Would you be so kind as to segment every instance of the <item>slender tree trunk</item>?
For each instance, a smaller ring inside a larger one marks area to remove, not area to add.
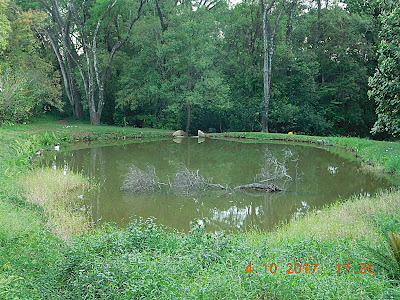
[[[69,80],[70,91],[72,99],[71,103],[73,110],[73,116],[78,119],[82,119],[83,117],[83,109],[81,101],[81,94],[79,93],[77,85],[72,73],[73,73],[73,63],[72,59],[68,54],[67,62],[68,66]]]
[[[73,69],[74,63],[71,56],[67,54],[63,55],[66,57],[62,57],[57,40],[54,36],[55,34],[48,28],[43,28],[46,36],[49,42],[51,47],[57,58],[61,72],[67,97],[73,109],[73,116],[78,119],[82,119],[83,115],[83,110],[81,102],[81,96],[77,88],[76,82],[73,77]]]
[[[264,92],[263,105],[262,118],[261,125],[262,127],[261,132],[268,132],[268,125],[269,103],[270,99],[269,72],[268,74],[269,66],[269,58],[268,35],[268,21],[267,16],[268,10],[264,3],[263,16],[263,35],[264,43],[263,47],[264,51],[264,55],[263,78],[264,83],[263,88],[263,94]]]
[[[290,8],[288,22],[286,36],[286,43],[288,46],[291,42],[291,36],[293,29],[293,18],[295,9],[297,4],[297,0],[293,0]]]
[[[316,52],[319,40],[320,31],[321,17],[321,0],[316,0],[317,2],[317,8],[318,12],[317,17],[317,24],[315,32],[314,42],[313,47],[314,52]]]
[[[281,8],[276,18],[275,23],[273,28],[271,28],[268,18],[268,13],[276,1],[273,0],[267,7],[263,0],[262,2],[263,12],[263,27],[264,49],[264,57],[263,76],[264,86],[263,90],[264,94],[262,105],[263,109],[262,113],[261,124],[262,128],[261,131],[267,133],[269,132],[268,127],[269,108],[270,100],[271,81],[272,69],[272,60],[274,52],[274,37],[276,33],[277,28],[284,9],[284,7]]]
[[[185,131],[188,135],[189,134],[191,119],[191,109],[190,102],[188,101],[186,102],[187,110],[187,119]]]
[[[57,31],[52,35],[52,28],[45,29],[46,34],[59,62],[63,78],[66,91],[76,117],[83,116],[82,107],[74,79],[72,78],[73,68],[77,66],[81,76],[88,104],[91,123],[96,125],[100,124],[101,115],[104,105],[104,88],[106,77],[116,53],[125,43],[129,39],[129,35],[135,22],[139,19],[143,5],[148,0],[140,0],[136,16],[131,18],[125,33],[126,37],[119,39],[113,47],[105,64],[103,70],[99,70],[97,55],[97,38],[101,26],[103,22],[108,16],[119,0],[110,0],[108,5],[102,16],[98,19],[97,24],[93,33],[87,31],[87,24],[89,16],[85,6],[86,0],[80,7],[82,11],[78,11],[73,0],[68,0],[65,2],[54,0],[39,0],[42,5],[52,17],[53,23],[57,25]],[[81,33],[79,37],[72,38],[71,29],[76,31],[78,26]],[[80,51],[83,52],[78,54],[76,44],[79,44]],[[63,3],[63,7],[59,8],[59,3]]]
[[[270,80],[270,75],[268,72],[269,67],[268,64],[269,59],[268,57],[269,55],[268,50],[264,50],[264,65],[263,72],[264,86],[263,90],[264,94],[263,104],[262,123],[261,121],[262,128],[262,132],[264,132],[268,133],[268,119],[269,111],[270,91],[270,84],[269,86]]]
[[[73,91],[74,95],[75,102],[73,106],[73,116],[78,119],[82,119],[83,117],[83,108],[81,102],[81,97],[78,91],[76,90]]]

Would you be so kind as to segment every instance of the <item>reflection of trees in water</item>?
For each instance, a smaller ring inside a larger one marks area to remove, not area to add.
[[[250,201],[245,201],[233,204],[227,207],[215,207],[209,210],[210,216],[206,216],[210,219],[210,225],[218,230],[224,230],[232,228],[244,228],[250,226],[260,226],[261,229],[266,229],[271,228],[276,225],[278,221],[286,220],[290,218],[295,209],[296,204],[292,201],[287,201],[284,191],[283,193],[263,193],[253,194],[254,199]]]
[[[199,197],[185,197],[169,193],[155,192],[150,194],[140,194],[124,193],[123,198],[126,205],[120,208],[119,212],[119,216],[128,220],[129,216],[134,215],[145,217],[155,216],[159,223],[172,227],[188,231],[190,228],[190,224],[195,218],[200,219],[209,218],[209,223],[206,229],[212,231],[231,230],[237,228],[245,228],[251,225],[256,225],[263,229],[272,228],[278,221],[285,220],[296,211],[293,203],[285,198],[284,194],[264,194],[253,199],[248,199],[244,193],[239,192],[234,195],[224,197],[223,199],[214,197],[211,192]]]
[[[241,228],[252,224],[257,225],[263,224],[262,228],[273,226],[277,221],[277,217],[282,218],[281,214],[277,208],[283,205],[275,205],[280,201],[285,201],[284,194],[275,193],[274,195],[263,192],[255,192],[251,193],[244,191],[237,191],[230,189],[224,191],[212,190],[207,189],[206,185],[210,183],[212,179],[206,179],[200,175],[199,170],[191,171],[182,165],[175,174],[181,174],[176,177],[180,183],[173,182],[168,185],[168,189],[163,191],[166,199],[162,206],[158,198],[163,193],[157,189],[155,190],[145,190],[152,193],[144,195],[141,193],[129,193],[124,196],[125,201],[129,202],[134,207],[132,211],[148,211],[148,206],[152,207],[152,214],[156,216],[161,222],[167,225],[171,217],[170,213],[176,215],[179,211],[179,218],[181,222],[186,223],[188,231],[190,222],[196,218],[203,218],[207,217],[210,221],[208,227],[212,230],[229,230],[232,228]],[[254,200],[249,203],[248,201],[238,202],[237,199],[243,197],[248,199],[250,195]],[[284,204],[282,211],[287,212],[287,204]],[[134,176],[141,176],[142,172],[135,172]],[[155,168],[150,167],[153,173]],[[236,199],[236,201],[228,201],[231,199]],[[197,186],[195,181],[200,181]],[[132,175],[132,173],[128,173],[128,177]],[[283,218],[286,219],[286,214]]]
[[[224,191],[208,189],[208,185],[212,183],[212,178],[206,178],[202,176],[200,170],[190,170],[184,165],[180,165],[177,170],[173,175],[168,177],[174,179],[163,186],[169,186],[167,191],[180,197],[166,206],[170,208],[176,206],[176,210],[180,205],[173,205],[179,203],[191,212],[188,216],[187,225],[195,218],[202,218],[207,217],[210,221],[209,227],[213,228],[213,230],[226,230],[233,227],[239,228],[253,224],[267,224],[272,227],[276,222],[277,218],[280,213],[273,209],[275,203],[280,200],[284,201],[283,195],[275,195],[271,198],[268,193],[262,192],[249,193],[245,191],[237,191],[232,188],[226,187]],[[286,181],[292,178],[287,172],[285,162],[280,162],[273,155],[266,146],[264,154],[265,160],[261,170],[260,174],[264,175],[263,179],[269,178],[269,179]],[[133,183],[153,185],[157,177],[155,167],[152,166],[147,168],[153,172],[146,172],[146,170],[141,170],[138,172],[128,172],[125,178],[125,182],[124,187],[127,187]],[[139,210],[145,208],[148,203],[138,203],[147,201],[147,198],[140,195],[126,195],[126,201],[133,201],[132,204]],[[245,194],[245,198],[259,198],[255,201],[240,203],[230,203],[228,200],[234,197],[234,192],[238,198]],[[154,213],[160,218],[166,217],[163,206],[153,206]],[[155,189],[139,188],[137,184],[131,191],[148,191],[152,192]],[[293,154],[286,150],[284,158],[293,158]],[[149,179],[147,183],[136,178],[131,178],[136,176]],[[208,197],[213,197],[216,201],[201,201]],[[185,163],[190,164],[190,156],[186,156]],[[132,166],[131,169],[138,170],[137,166]],[[190,147],[190,142],[188,142],[186,147]],[[155,182],[158,187],[160,182]],[[211,207],[205,207],[208,203]],[[273,168],[271,172],[271,164]]]
[[[92,191],[88,195],[91,201],[92,207],[91,206],[92,213],[92,217],[94,222],[98,222],[102,219],[101,210],[102,205],[101,196],[101,186],[107,179],[107,170],[106,166],[104,162],[105,160],[102,147],[96,147],[77,151],[74,152],[73,165],[73,170],[81,168],[81,172],[86,174],[92,181],[97,183],[97,189]]]

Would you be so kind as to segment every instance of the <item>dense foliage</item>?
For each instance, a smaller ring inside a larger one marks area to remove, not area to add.
[[[100,121],[111,124],[172,129],[180,128],[193,132],[197,129],[208,131],[260,131],[263,112],[263,67],[264,63],[263,8],[260,1],[244,0],[232,6],[229,1],[170,1],[150,0],[146,2],[133,0],[107,1],[52,1],[0,0],[0,33],[2,91],[1,120],[21,121],[45,108],[61,108],[59,83],[64,85],[63,101],[67,115],[89,118],[96,124]],[[283,132],[294,131],[306,134],[368,136],[375,123],[374,132],[387,131],[394,134],[398,131],[398,39],[398,5],[390,2],[349,0],[339,3],[288,0],[283,3],[284,9],[278,24],[277,7],[268,12],[269,30],[276,29],[272,43],[273,51],[268,127],[271,132]],[[15,94],[8,86],[21,86]],[[379,45],[379,68],[376,54]],[[60,69],[56,73],[53,66]]]
[[[0,3],[0,31],[2,32],[0,42],[0,123],[11,122],[11,123],[25,121],[29,116],[41,114],[45,111],[53,108],[62,109],[63,105],[61,98],[61,88],[58,71],[53,66],[50,59],[45,56],[39,43],[34,31],[34,23],[42,22],[44,17],[41,12],[32,10],[24,11],[18,9],[14,3],[3,0]]]
[[[379,46],[379,62],[377,70],[374,75],[370,80],[370,98],[376,101],[378,106],[377,109],[378,119],[374,126],[373,131],[378,132],[386,131],[395,136],[400,136],[400,3],[393,1],[386,8],[382,13],[381,17],[382,23],[382,28],[380,32],[381,42]]]

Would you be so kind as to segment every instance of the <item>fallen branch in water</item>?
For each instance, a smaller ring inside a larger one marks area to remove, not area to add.
[[[220,189],[226,190],[229,188],[224,186],[220,184],[207,183],[208,187]]]
[[[205,191],[209,189],[218,189],[228,191],[233,191],[228,185],[227,187],[217,183],[211,183],[212,178],[205,178],[201,175],[199,170],[193,171],[189,170],[186,166],[181,166],[176,174],[175,172],[174,180],[171,182],[168,176],[168,184],[161,182],[157,176],[153,166],[147,166],[147,171],[143,171],[133,165],[130,168],[128,173],[125,178],[122,189],[131,191],[132,192],[150,192],[161,188],[161,186],[168,186],[170,190],[176,193],[187,196],[197,192]],[[251,190],[269,192],[283,191],[283,189],[273,184],[252,183],[250,184],[236,186],[233,190]]]
[[[194,191],[206,190],[209,183],[210,183],[211,179],[206,179],[201,175],[199,170],[195,171],[191,171],[185,166],[181,166],[178,171],[175,175],[174,181],[170,184],[170,188],[180,193],[188,194]]]
[[[240,190],[255,190],[259,191],[272,192],[283,191],[283,189],[273,184],[266,185],[264,184],[257,183],[253,183],[251,184],[241,185],[234,188],[235,190],[239,189]]]
[[[160,189],[161,183],[155,172],[155,168],[152,166],[147,166],[147,171],[143,171],[133,165],[131,165],[123,183],[122,190],[128,190],[132,192],[146,192],[153,191],[157,189]]]

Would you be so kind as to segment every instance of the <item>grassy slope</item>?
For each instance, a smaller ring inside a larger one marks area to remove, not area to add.
[[[274,299],[386,299],[400,296],[400,288],[377,266],[373,275],[356,273],[337,274],[336,263],[366,264],[375,261],[367,247],[374,247],[388,253],[385,235],[388,230],[400,230],[400,192],[385,193],[373,198],[355,198],[348,202],[335,204],[319,213],[295,220],[271,233],[254,231],[218,237],[203,233],[200,229],[189,235],[168,232],[148,221],[140,221],[125,229],[119,229],[108,226],[94,232],[89,236],[77,238],[72,244],[65,244],[49,232],[40,209],[26,204],[18,181],[22,174],[26,174],[29,163],[28,156],[39,149],[56,144],[88,139],[105,140],[114,138],[161,135],[153,132],[103,126],[97,127],[81,124],[65,125],[53,122],[0,128],[0,172],[5,175],[0,177],[0,298],[71,298],[75,299],[92,298],[130,299],[135,298],[175,299],[216,298],[233,299],[237,298]],[[391,170],[398,172],[398,146],[393,144],[346,138],[328,138],[335,145],[356,149],[364,159],[370,158]],[[285,274],[288,263],[302,263],[303,271],[299,274]],[[263,273],[263,263],[276,263],[279,268],[277,274]],[[317,272],[310,273],[310,263],[318,263]],[[249,262],[258,273],[244,271]],[[296,136],[295,139],[316,140],[321,138]],[[286,138],[288,135],[266,135],[272,138]],[[253,138],[261,138],[257,133],[247,133]],[[304,263],[308,264],[308,274],[304,273]]]
[[[45,118],[28,125],[18,125],[7,127],[0,127],[0,282],[0,300],[4,297],[12,299],[16,297],[23,299],[44,299],[59,289],[57,286],[59,279],[58,269],[53,267],[62,260],[66,245],[50,233],[44,215],[38,207],[26,203],[22,188],[19,183],[21,176],[27,173],[30,163],[29,157],[34,155],[40,149],[52,148],[56,144],[65,144],[77,141],[102,141],[149,137],[170,136],[168,132],[146,132],[137,129],[102,126],[95,127],[77,122],[65,125],[50,118]]]

